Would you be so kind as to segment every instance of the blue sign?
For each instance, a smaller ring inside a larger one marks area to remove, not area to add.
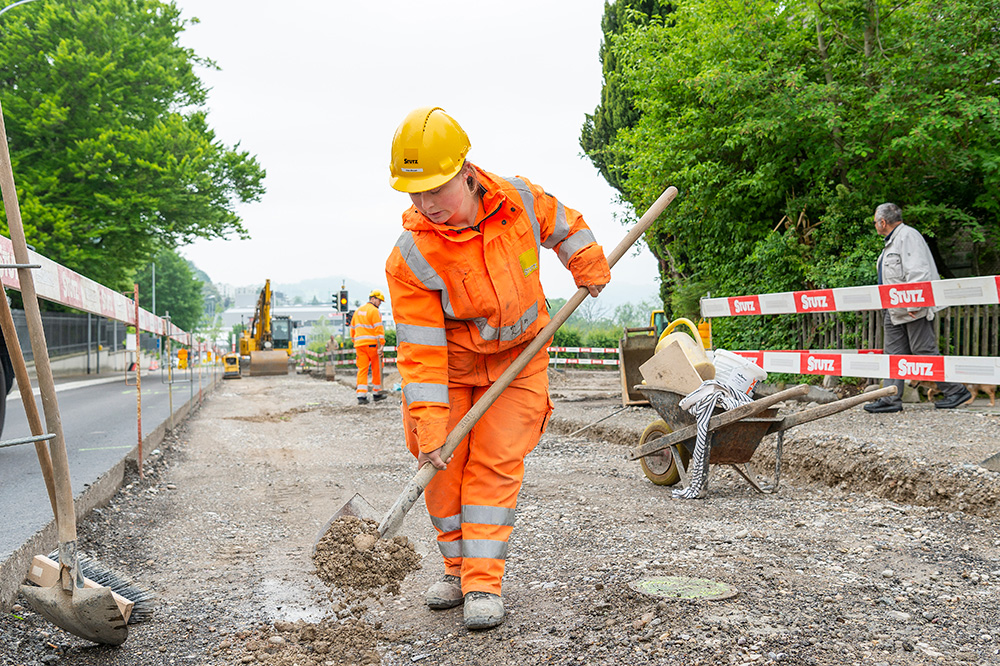
[[[298,335],[297,338],[297,345],[301,347],[306,345],[306,336],[304,335]]]

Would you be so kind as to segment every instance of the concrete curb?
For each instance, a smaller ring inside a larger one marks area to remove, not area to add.
[[[20,586],[25,579],[32,559],[37,554],[47,554],[58,546],[58,531],[54,519],[18,548],[0,565],[0,611],[8,611],[19,593]],[[76,518],[78,525],[93,509],[105,506],[121,487],[127,467],[138,468],[138,444],[124,455],[122,459],[83,491],[74,500]],[[220,376],[201,389],[201,395],[196,394],[185,403],[174,411],[173,422],[175,427],[186,419],[193,409],[199,405],[199,398],[203,399],[222,381]],[[166,420],[142,439],[145,452],[155,449],[162,442],[168,431]]]

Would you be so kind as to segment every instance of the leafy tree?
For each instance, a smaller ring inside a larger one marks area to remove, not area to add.
[[[587,151],[596,163],[613,154],[622,170],[609,180],[636,209],[642,210],[670,183],[682,192],[646,239],[660,261],[665,301],[674,309],[709,291],[722,295],[870,284],[880,241],[870,225],[874,206],[888,200],[902,205],[906,220],[926,234],[945,277],[962,268],[946,247],[959,238],[974,243],[973,268],[995,260],[1000,214],[1000,107],[995,90],[1000,70],[1000,5],[994,0],[940,0],[753,1],[735,5],[724,0],[691,0],[680,5],[667,22],[630,22],[610,42],[617,82],[640,117]],[[788,325],[755,317],[753,323],[719,321],[715,337],[730,345],[743,334],[755,336],[754,344],[781,344]]]
[[[158,248],[182,245],[196,238],[247,237],[234,206],[261,199],[264,171],[252,155],[218,141],[205,116],[206,88],[194,73],[194,65],[215,66],[178,43],[186,24],[174,3],[154,0],[76,0],[72,2],[35,2],[4,15],[0,25],[0,89],[27,238],[41,254],[115,289],[130,287],[134,270],[147,263]],[[0,216],[0,229],[6,233],[6,220]]]
[[[172,250],[163,250],[154,257],[156,280],[156,310],[152,309],[152,264],[143,267],[136,275],[136,282],[140,285],[139,294],[140,306],[160,316],[169,313],[172,323],[187,331],[193,331],[203,317],[202,282],[196,278],[189,263]]]

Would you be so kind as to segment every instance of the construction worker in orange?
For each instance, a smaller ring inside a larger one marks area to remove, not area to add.
[[[606,257],[580,214],[523,177],[504,178],[485,171],[466,160],[471,141],[458,123],[440,108],[426,107],[411,111],[397,129],[391,145],[390,186],[409,195],[412,206],[402,214],[403,231],[389,257],[386,270],[397,334],[397,366],[402,378],[404,431],[408,448],[417,457],[417,467],[432,463],[438,470],[423,493],[444,562],[444,576],[427,591],[425,603],[434,610],[464,605],[465,627],[481,630],[502,624],[505,614],[500,588],[526,457],[545,430],[552,407],[548,392],[548,355],[544,347],[487,411],[447,461],[439,453],[447,435],[549,320],[538,269],[541,248],[552,249],[577,282],[596,296],[611,277]]]
[[[370,376],[373,401],[380,401],[386,398],[381,386],[382,378],[381,354],[386,340],[379,307],[385,299],[381,291],[376,289],[369,293],[369,302],[356,309],[350,324],[350,333],[356,352],[357,375],[356,394],[358,403],[363,405],[368,403],[369,374]]]

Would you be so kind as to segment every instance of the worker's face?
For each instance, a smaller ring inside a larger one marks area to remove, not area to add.
[[[438,225],[459,226],[470,225],[474,223],[477,204],[466,183],[467,175],[463,171],[442,186],[428,191],[409,194],[411,201],[416,208],[433,223]]]

